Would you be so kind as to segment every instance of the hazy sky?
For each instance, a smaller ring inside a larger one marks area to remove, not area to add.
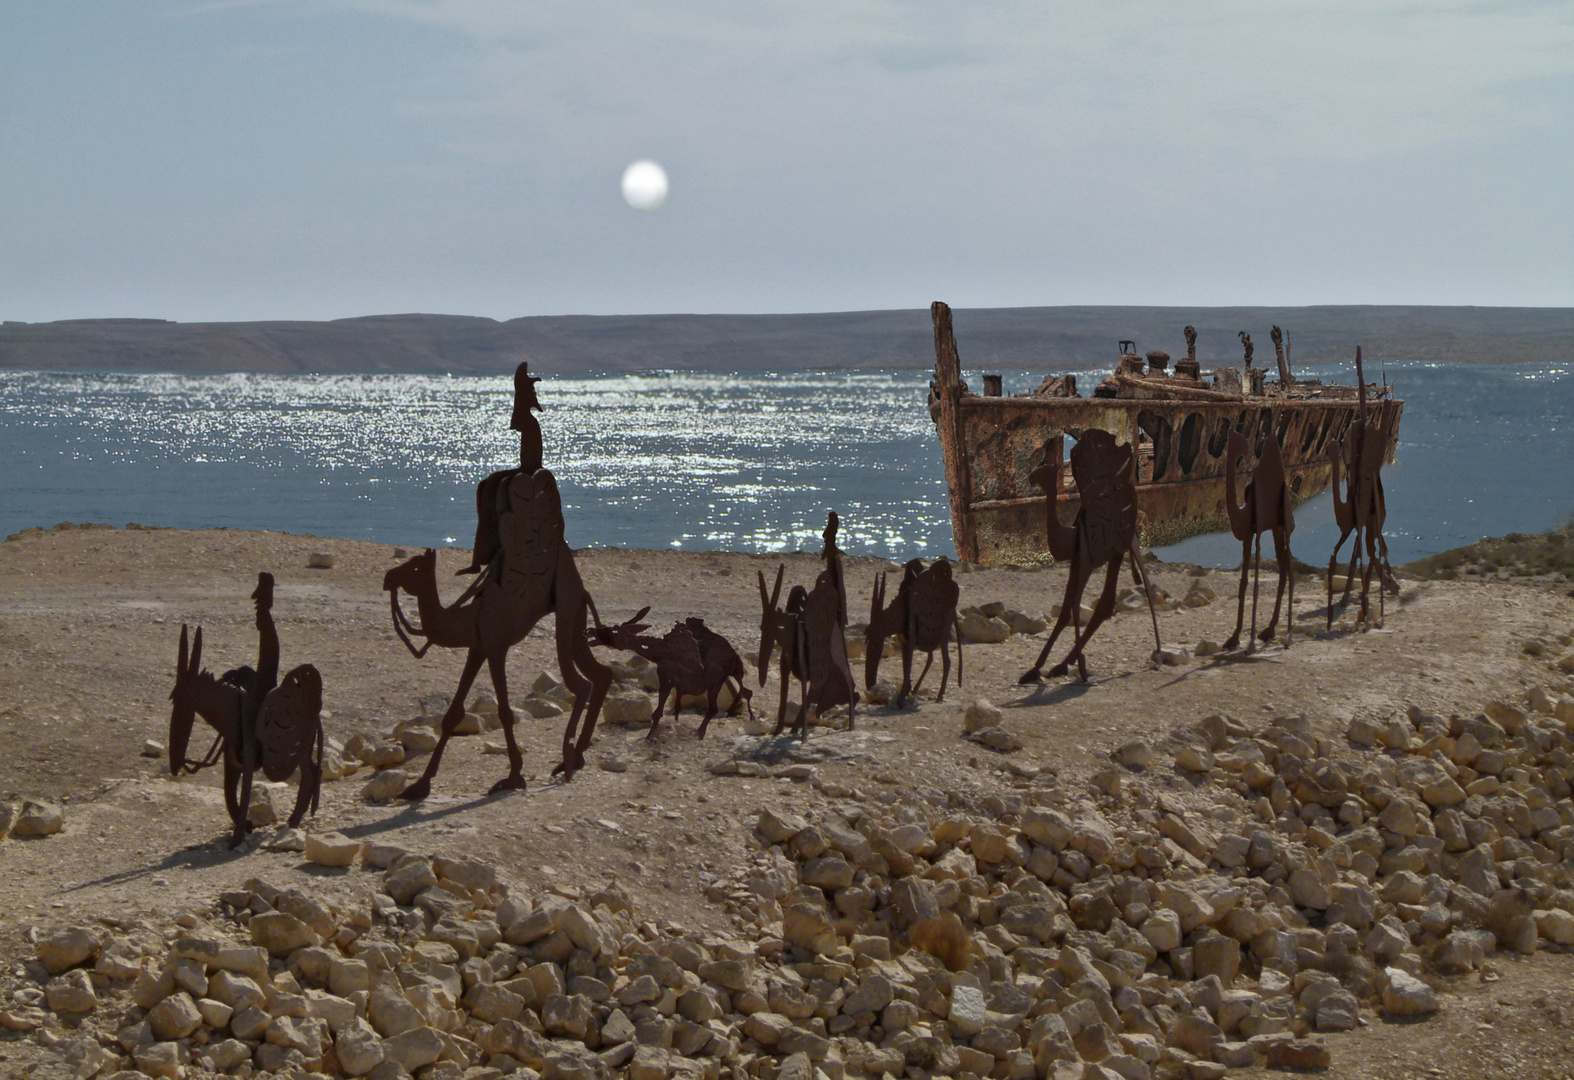
[[[121,315],[182,319],[329,318],[377,312],[426,311],[510,317],[527,314],[826,310],[954,305],[1399,303],[1570,306],[1574,294],[1574,4],[1252,0],[1068,3],[717,2],[555,3],[544,0],[0,0],[0,317],[26,320]],[[620,172],[640,156],[662,162],[673,184],[665,209],[639,214],[620,201]]]

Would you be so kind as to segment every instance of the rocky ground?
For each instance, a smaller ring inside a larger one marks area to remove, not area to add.
[[[1004,640],[966,646],[964,687],[904,709],[876,703],[816,726],[806,744],[775,739],[747,718],[720,718],[702,743],[690,714],[648,743],[635,723],[649,675],[620,654],[618,703],[573,782],[549,781],[563,725],[549,626],[514,650],[510,675],[526,752],[527,794],[486,796],[505,769],[485,684],[425,803],[367,801],[422,766],[460,658],[435,652],[416,662],[393,636],[380,579],[398,555],[386,546],[274,534],[80,529],[29,531],[0,546],[0,828],[0,1076],[357,1075],[480,1080],[502,1075],[841,1079],[846,1076],[1205,1077],[1298,1067],[1356,1076],[1574,1076],[1574,755],[1574,602],[1560,589],[1409,579],[1379,631],[1355,633],[1347,614],[1326,635],[1317,584],[1301,582],[1293,644],[1246,656],[1213,651],[1234,626],[1234,576],[1157,564],[1166,663],[1156,668],[1146,608],[1116,616],[1089,647],[1090,681],[1017,686],[1045,640],[1034,619],[1059,603],[1063,572],[991,570],[959,574],[972,633]],[[249,594],[261,569],[273,571],[285,668],[309,660],[323,672],[330,770],[319,810],[297,833],[266,821],[288,813],[290,785],[259,791],[254,837],[234,852],[215,775],[173,780],[147,743],[164,741],[179,625],[204,625],[206,666],[218,671],[256,657]],[[600,550],[578,556],[603,618],[702,616],[749,656],[758,641],[758,570],[810,584],[815,558]],[[880,561],[847,560],[855,621]],[[452,599],[464,552],[442,551],[439,578]],[[774,719],[776,673],[753,704]]]
[[[1510,533],[1502,537],[1484,538],[1473,544],[1439,553],[1408,564],[1403,568],[1415,577],[1439,580],[1512,581],[1565,589],[1574,581],[1574,523],[1567,523],[1560,528],[1541,534]]]

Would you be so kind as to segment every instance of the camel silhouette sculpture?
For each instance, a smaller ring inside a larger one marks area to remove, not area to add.
[[[1293,632],[1294,578],[1289,538],[1294,526],[1290,493],[1285,477],[1280,444],[1272,430],[1266,434],[1252,479],[1244,486],[1244,504],[1237,504],[1237,460],[1248,456],[1249,444],[1239,432],[1230,431],[1226,452],[1226,508],[1233,535],[1243,543],[1236,630],[1224,644],[1226,650],[1239,647],[1248,575],[1252,577],[1252,618],[1247,653],[1254,652],[1257,640],[1271,640],[1275,635],[1280,612],[1288,588],[1287,626],[1284,645],[1289,646]],[[1261,553],[1261,533],[1271,532],[1279,574],[1274,610],[1268,626],[1259,635],[1256,630]]]
[[[937,649],[942,657],[942,681],[935,701],[943,701],[951,667],[948,643],[956,640],[958,687],[962,685],[962,656],[960,622],[957,613],[959,586],[955,583],[949,562],[944,557],[926,566],[917,557],[904,565],[902,580],[889,606],[884,606],[888,576],[883,572],[876,576],[866,634],[865,675],[866,689],[874,689],[887,637],[901,636],[903,681],[895,700],[898,706],[916,695],[932,664]],[[914,652],[920,650],[928,654],[915,686],[911,677]]]
[[[555,615],[555,634],[560,673],[575,702],[563,735],[562,759],[552,772],[568,779],[580,769],[613,675],[595,657],[586,636],[594,608],[566,541],[561,498],[553,474],[543,466],[541,433],[532,411],[541,409],[527,365],[521,362],[515,373],[515,402],[511,427],[521,432],[521,467],[491,474],[478,487],[478,529],[472,564],[459,573],[479,570],[480,576],[453,604],[442,606],[436,585],[435,552],[431,549],[390,570],[384,580],[395,630],[412,655],[421,658],[432,645],[468,651],[458,686],[442,721],[438,741],[421,776],[401,793],[400,798],[413,801],[427,798],[447,744],[463,716],[466,698],[483,661],[488,665],[509,760],[509,773],[492,787],[492,793],[526,788],[507,689],[506,654],[547,614]],[[406,618],[398,599],[402,590],[416,599],[419,624]],[[418,635],[427,641],[418,649],[411,638]]]
[[[1112,434],[1099,428],[1083,430],[1070,454],[1071,469],[1082,502],[1071,527],[1061,523],[1057,508],[1063,465],[1060,438],[1050,441],[1049,462],[1034,471],[1029,478],[1047,494],[1048,547],[1055,561],[1070,561],[1070,570],[1059,616],[1034,666],[1018,678],[1021,684],[1039,682],[1042,668],[1061,632],[1069,622],[1074,629],[1074,645],[1067,657],[1048,672],[1051,678],[1065,676],[1075,661],[1081,680],[1087,680],[1085,646],[1099,626],[1114,613],[1115,591],[1123,561],[1129,554],[1133,579],[1147,597],[1156,640],[1155,659],[1162,648],[1151,592],[1136,540],[1138,511],[1136,502],[1135,457],[1130,444],[1117,444]],[[1104,588],[1085,629],[1080,622],[1081,597],[1095,568],[1107,566]]]
[[[1356,534],[1340,605],[1348,604],[1358,563],[1362,568],[1361,604],[1358,624],[1370,627],[1369,595],[1372,573],[1378,575],[1379,626],[1385,615],[1384,593],[1398,594],[1399,588],[1390,565],[1383,530],[1386,519],[1386,504],[1380,472],[1390,432],[1369,420],[1360,346],[1355,353],[1358,379],[1359,413],[1341,441],[1330,440],[1326,446],[1332,471],[1335,519],[1342,532],[1330,558],[1326,574],[1327,601],[1326,628],[1331,631],[1334,611],[1333,576],[1341,546],[1352,533]],[[1342,478],[1346,486],[1342,498],[1340,490]]]
[[[847,704],[849,727],[853,727],[855,708],[860,698],[852,674],[845,642],[846,610],[845,579],[840,552],[835,543],[840,521],[835,511],[829,512],[821,557],[827,562],[810,591],[794,586],[785,612],[777,608],[785,566],[779,567],[774,591],[767,597],[762,572],[759,580],[762,605],[762,631],[759,661],[761,687],[765,684],[772,652],[779,642],[782,647],[782,701],[774,734],[780,734],[786,724],[786,683],[789,673],[799,678],[804,688],[792,730],[802,738],[807,738],[807,716],[811,706],[821,713],[839,704]]]

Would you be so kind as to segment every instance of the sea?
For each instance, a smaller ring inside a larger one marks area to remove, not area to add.
[[[517,434],[509,430],[511,377],[432,374],[177,374],[0,370],[0,536],[61,521],[278,531],[369,540],[411,547],[469,545],[474,534],[474,484],[489,472],[517,464]],[[900,560],[955,555],[938,442],[926,406],[928,371],[824,370],[768,373],[660,372],[547,376],[539,387],[546,463],[559,481],[571,545],[771,552],[818,548],[828,509],[839,511],[843,550]],[[1565,363],[1511,366],[1409,363],[1382,371],[1405,401],[1397,464],[1385,469],[1388,544],[1395,564],[1507,532],[1539,532],[1566,521],[1574,507],[1574,368]],[[1320,565],[1338,537],[1328,494],[1298,507],[1292,546],[1297,556]],[[1221,533],[1158,550],[1162,558],[1228,568],[1240,564],[1240,543]],[[1006,394],[1034,387],[1044,372],[1007,372]],[[1352,383],[1354,374],[1322,367],[1307,374]]]

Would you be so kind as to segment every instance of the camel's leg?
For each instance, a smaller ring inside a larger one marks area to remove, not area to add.
[[[1251,560],[1251,538],[1243,540],[1243,550],[1241,570],[1241,580],[1238,587],[1238,599],[1237,624],[1234,632],[1223,644],[1223,648],[1227,650],[1238,647],[1244,621],[1245,597]]]
[[[1135,537],[1133,537],[1130,550],[1134,575],[1138,577],[1138,584],[1143,590],[1149,609],[1155,635],[1156,653],[1162,650],[1159,628],[1151,594],[1151,586],[1146,573],[1146,568],[1142,563],[1140,551]]]
[[[1082,587],[1077,581],[1081,566],[1081,559],[1074,553],[1060,613],[1048,639],[1033,667],[1019,678],[1019,685],[1040,681],[1042,669],[1059,635],[1068,623],[1072,621],[1079,606]],[[957,624],[958,649],[960,654],[960,620]]]
[[[1272,539],[1276,558],[1279,568],[1276,590],[1275,605],[1271,615],[1270,621],[1257,637],[1263,641],[1271,641],[1277,633],[1277,625],[1286,589],[1289,567],[1287,561],[1289,557],[1288,546],[1288,537],[1283,532],[1282,525],[1272,529]],[[1293,609],[1291,615],[1293,620]]]
[[[468,693],[485,657],[479,648],[473,648],[468,652],[457,689],[442,722],[438,741],[429,758],[427,766],[420,777],[400,794],[399,798],[408,801],[416,801],[429,797],[431,782],[438,769],[447,743],[464,715],[464,706]]]
[[[1365,566],[1362,560],[1362,549],[1365,531],[1364,527],[1358,523],[1354,530],[1354,539],[1351,558],[1346,573],[1346,583],[1340,599],[1341,606],[1349,602],[1355,579],[1357,565]]]
[[[1082,640],[1083,630],[1080,620],[1081,600],[1093,569],[1091,565],[1083,566],[1079,556],[1073,556],[1073,576],[1068,582],[1067,596],[1063,604],[1062,616],[1070,611],[1073,630],[1073,648],[1065,660],[1050,669],[1049,674],[1052,679],[1068,674],[1071,657],[1078,655],[1076,643]],[[1046,643],[1046,654],[1049,647]]]
[[[1326,630],[1331,633],[1331,627],[1334,607],[1333,594],[1333,575],[1337,565],[1338,552],[1349,535],[1351,530],[1344,530],[1330,557],[1325,580],[1326,584],[1327,605],[1326,614]]]
[[[936,699],[937,703],[943,702],[945,691],[948,685],[951,663],[948,649],[943,642],[940,648],[942,663],[942,680],[941,687]],[[931,662],[934,656],[932,649],[929,655]]]
[[[912,689],[912,697],[915,699],[920,688],[931,667],[933,659],[933,653],[931,652],[926,656],[926,661],[920,673],[916,684]]]
[[[560,662],[575,666],[590,679],[591,687],[577,744],[558,767],[568,780],[584,763],[584,754],[590,744],[603,702],[612,682],[612,671],[597,660],[585,636],[588,613],[585,591],[579,586],[573,603],[560,606],[577,614],[577,618],[564,618],[560,613],[557,621]],[[567,591],[560,588],[560,596]]]
[[[1078,665],[1079,675],[1083,682],[1087,680],[1084,648],[1099,626],[1113,614],[1116,588],[1118,584],[1123,556],[1113,559],[1107,564],[1106,579],[1102,592],[1087,626],[1079,635],[1074,645],[1072,653],[1061,666],[1068,667],[1071,660],[1075,659]]]
[[[909,697],[916,695],[917,687],[913,685],[911,675],[913,660],[913,648],[911,636],[907,635],[904,639],[902,659],[903,675],[903,680],[901,688],[897,696],[897,704],[899,705]]]
[[[243,760],[240,765],[239,793],[237,799],[237,816],[230,846],[239,844],[246,833],[253,830],[249,819],[249,804],[251,792],[253,769]]]
[[[960,621],[955,619],[955,624],[957,663],[957,675],[958,673],[957,685],[959,689],[963,686],[963,653],[961,640]],[[942,648],[947,647],[943,643]]]
[[[807,717],[810,700],[810,695],[806,693],[802,695],[800,707],[789,730],[789,736],[796,734],[802,742],[807,740]]]
[[[1251,624],[1246,651],[1249,655],[1254,652],[1256,644],[1258,602],[1259,598],[1260,580],[1261,533],[1257,532],[1254,537],[1255,542],[1252,560],[1253,564],[1252,583],[1252,605]]]

